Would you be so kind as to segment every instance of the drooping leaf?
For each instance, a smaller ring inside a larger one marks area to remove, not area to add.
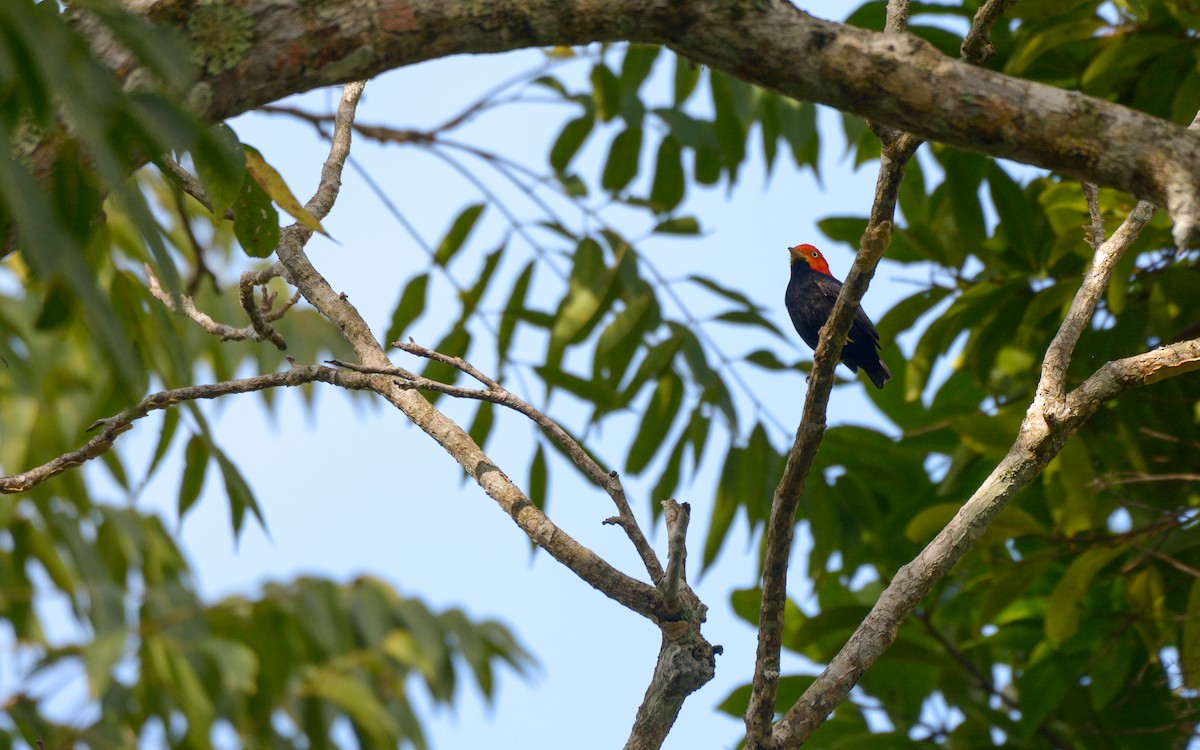
[[[260,152],[250,146],[244,145],[246,171],[277,205],[294,218],[307,229],[328,236],[318,220],[296,198],[278,171],[263,159]]]
[[[446,266],[462,248],[466,240],[476,225],[485,208],[485,204],[472,204],[460,212],[443,238],[435,252],[434,261],[437,265]]]

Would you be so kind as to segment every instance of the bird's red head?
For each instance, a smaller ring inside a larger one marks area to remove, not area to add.
[[[802,260],[807,263],[813,270],[827,275],[832,276],[829,266],[821,253],[815,246],[808,244],[801,244],[790,248],[789,249],[792,264]]]

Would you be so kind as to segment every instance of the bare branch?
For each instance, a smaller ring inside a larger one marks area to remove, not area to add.
[[[1105,242],[1105,233],[1099,203],[1098,189],[1093,183],[1081,182],[1089,215],[1088,233],[1085,239],[1094,250],[1100,247]]]
[[[117,437],[131,428],[133,422],[146,416],[152,411],[164,409],[182,402],[203,399],[212,399],[232,394],[253,392],[276,387],[290,387],[318,381],[353,389],[374,390],[373,379],[359,373],[345,372],[323,366],[294,366],[283,372],[204,385],[167,390],[150,395],[135,405],[113,416],[94,422],[86,431],[102,430],[81,448],[61,455],[47,463],[19,474],[0,478],[0,494],[10,494],[23,492],[53,477],[101,455],[109,451]]]
[[[1151,204],[1141,201],[1111,237],[1097,246],[1091,264],[1064,320],[1050,344],[1044,357],[1037,398],[1045,408],[1049,408],[1050,419],[1058,418],[1054,414],[1061,405],[1065,388],[1065,374],[1075,347],[1083,331],[1089,323],[1109,281],[1113,269],[1124,253],[1133,243],[1146,223],[1152,218],[1157,209]]]
[[[661,598],[656,589],[620,572],[557,526],[505,475],[460,426],[437,409],[419,394],[389,378],[379,392],[446,450],[514,522],[538,545],[599,591],[634,611],[656,621],[661,620]],[[338,294],[313,266],[302,246],[311,233],[293,224],[282,231],[277,253],[285,277],[319,313],[335,324],[364,367],[387,368],[393,366],[367,324],[346,296]],[[322,186],[308,208],[320,219],[328,209],[319,213],[318,196],[329,194],[327,186],[336,191],[337,177],[348,154],[352,118],[362,86],[348,86],[343,94],[337,133],[323,173]]]
[[[397,375],[405,380],[401,387],[436,391],[457,397],[489,401],[521,413],[536,424],[562,447],[564,451],[589,478],[608,493],[617,507],[619,516],[608,521],[623,528],[641,557],[652,582],[658,582],[663,576],[662,566],[636,521],[616,471],[606,472],[580,444],[556,422],[542,412],[509,391],[465,360],[428,349],[412,342],[395,342],[391,345],[408,353],[448,365],[470,376],[486,386],[484,390],[462,388],[421,377],[401,368],[391,367],[378,368],[350,365],[338,361],[333,364],[365,372]]]
[[[256,303],[254,297],[254,273],[246,272],[241,275],[239,286],[239,302],[251,321],[251,326],[260,339],[269,341],[282,351],[287,349],[286,340],[271,326],[266,317],[267,315],[274,314],[276,320],[297,301],[299,297],[294,296],[290,302],[285,304],[279,313],[272,313],[273,302],[275,295],[268,292],[267,288],[263,286],[263,300],[261,305]]]
[[[157,276],[147,263],[143,267],[146,272],[150,293],[170,311],[187,317],[202,327],[207,333],[217,336],[223,341],[238,341],[247,340],[257,342],[265,340],[252,328],[236,328],[216,321],[196,307],[193,299],[187,295],[179,295],[179,305],[173,296],[163,288]]]
[[[995,49],[988,38],[992,29],[999,18],[1017,0],[988,0],[976,13],[971,27],[960,46],[961,60],[976,65],[981,65],[988,61],[995,53]]]
[[[690,506],[687,502],[681,504],[672,499],[664,502],[664,513],[668,536],[668,562],[666,572],[659,587],[663,595],[665,608],[670,612],[677,611],[680,607],[679,588],[684,579],[686,556],[686,534],[690,519]]]
[[[160,158],[162,163],[167,169],[167,175],[174,179],[181,189],[196,200],[212,214],[213,206],[204,188],[198,179],[180,165],[169,155],[164,154]],[[227,210],[222,218],[229,220],[233,219],[233,213]]]
[[[661,623],[662,641],[653,677],[638,711],[629,739],[625,746],[626,750],[657,750],[672,727],[687,696],[710,680],[714,674],[716,654],[721,653],[720,647],[712,647],[700,633],[700,625],[705,620],[706,609],[688,586],[684,577],[686,554],[686,532],[690,517],[690,505],[667,499],[663,504],[668,536],[669,554],[667,570],[659,588],[663,595],[665,609],[674,619]]]

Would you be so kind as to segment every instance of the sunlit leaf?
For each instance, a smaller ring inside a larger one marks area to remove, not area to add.
[[[246,171],[270,197],[275,203],[307,229],[328,236],[318,220],[295,197],[280,174],[270,164],[266,162],[258,151],[250,146],[243,145],[246,158]]]

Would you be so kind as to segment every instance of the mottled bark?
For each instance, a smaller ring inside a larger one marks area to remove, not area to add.
[[[1175,124],[1109,102],[1004,75],[951,59],[911,35],[876,33],[817,19],[784,2],[709,0],[515,0],[482,2],[472,0],[248,0],[232,5],[250,26],[244,52],[205,67],[196,97],[212,120],[224,119],[296,92],[373,75],[417,62],[462,53],[491,53],[531,47],[625,40],[666,45],[686,57],[788,95],[870,117],[874,122],[927,139],[1039,166],[1097,184],[1117,188],[1169,209],[1177,225],[1177,242],[1192,233],[1200,216],[1200,137]],[[126,0],[125,6],[186,31],[197,4],[180,0]]]

